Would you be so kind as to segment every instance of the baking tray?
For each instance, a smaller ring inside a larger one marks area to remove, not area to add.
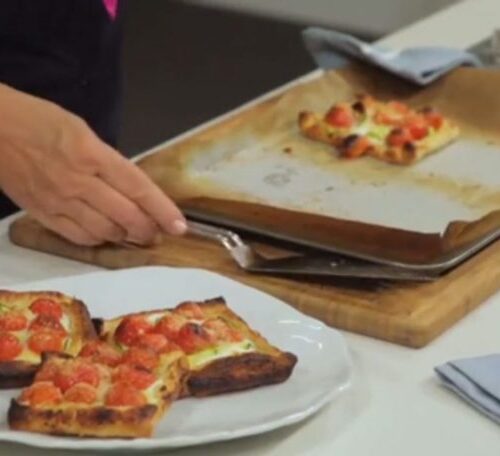
[[[192,217],[322,250],[402,267],[443,271],[458,264],[500,236],[500,91],[500,73],[492,70],[463,68],[425,89],[420,89],[367,66],[354,65],[345,69],[321,73],[317,78],[297,84],[172,145],[168,146],[141,160],[139,164]],[[445,149],[410,167],[395,166],[369,159],[347,161],[339,159],[330,147],[302,138],[296,126],[297,113],[303,109],[324,111],[334,102],[347,99],[360,92],[367,92],[383,99],[400,99],[414,106],[432,105],[457,122],[462,132],[460,139]]]

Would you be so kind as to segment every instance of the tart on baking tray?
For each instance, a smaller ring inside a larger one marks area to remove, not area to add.
[[[368,95],[360,95],[352,102],[338,103],[332,106],[325,115],[309,111],[299,112],[298,123],[301,132],[307,137],[336,147],[342,157],[350,159],[368,156],[398,165],[410,165],[439,150],[454,140],[459,135],[459,129],[455,124],[434,109],[429,107],[416,110],[399,101],[382,102]]]

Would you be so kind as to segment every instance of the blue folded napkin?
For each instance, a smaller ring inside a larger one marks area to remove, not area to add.
[[[478,58],[466,51],[451,48],[435,47],[420,47],[410,48],[400,51],[390,50],[377,45],[371,45],[349,35],[330,30],[314,27],[309,27],[302,32],[305,45],[319,66],[326,69],[337,68],[347,63],[353,57],[380,67],[390,72],[420,85],[425,85],[441,77],[451,70],[463,65],[480,66],[481,64]]]
[[[495,354],[480,357],[457,360],[449,362],[434,368],[444,385],[481,412],[496,422],[500,424],[500,354]]]

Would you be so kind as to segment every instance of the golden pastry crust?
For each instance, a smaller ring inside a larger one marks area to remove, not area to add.
[[[17,388],[29,385],[32,381],[39,366],[39,364],[35,364],[24,361],[6,361],[4,362],[0,362],[0,389],[4,389]]]
[[[276,356],[260,353],[248,353],[216,360],[199,370],[191,371],[183,395],[188,396],[203,397],[244,390],[284,382],[289,378],[297,361],[296,356],[287,352],[281,353]]]
[[[8,422],[11,429],[47,434],[86,437],[117,438],[125,438],[148,437],[152,434],[155,425],[162,415],[159,406],[149,404],[139,407],[129,407],[122,410],[101,406],[81,409],[75,408],[56,409],[42,408],[35,408],[23,405],[12,398],[8,413]]]

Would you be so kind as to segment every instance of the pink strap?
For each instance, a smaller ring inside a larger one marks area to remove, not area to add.
[[[116,16],[117,8],[118,4],[118,0],[103,0],[105,6],[110,16],[110,17],[114,19]]]

